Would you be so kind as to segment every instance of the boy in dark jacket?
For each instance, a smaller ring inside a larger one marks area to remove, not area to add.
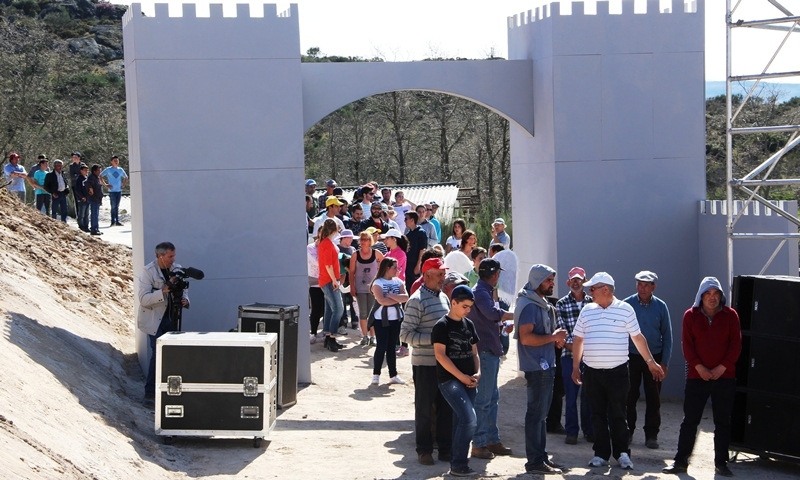
[[[73,186],[73,191],[76,203],[76,212],[77,222],[80,230],[89,233],[89,197],[90,195],[87,190],[88,172],[89,168],[85,164],[81,163],[78,177],[76,179]]]
[[[102,203],[103,195],[102,183],[99,177],[102,168],[97,164],[91,166],[91,173],[85,182],[89,205],[91,212],[91,226],[90,231],[91,235],[103,235],[99,230],[99,208]]]

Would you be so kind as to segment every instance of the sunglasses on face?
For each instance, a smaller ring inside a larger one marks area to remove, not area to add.
[[[594,286],[590,286],[589,289],[590,292],[595,292],[593,291],[598,290],[607,286],[608,285],[596,285]]]

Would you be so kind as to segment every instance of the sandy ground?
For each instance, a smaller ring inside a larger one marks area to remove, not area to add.
[[[300,388],[297,405],[280,411],[275,431],[256,449],[251,439],[179,438],[169,447],[154,432],[154,413],[140,405],[144,379],[135,356],[130,250],[87,235],[46,218],[0,193],[0,314],[3,344],[0,350],[0,460],[3,478],[155,479],[192,478],[310,478],[349,479],[402,478],[415,479],[448,477],[446,463],[425,467],[417,464],[413,431],[413,390],[409,357],[399,360],[399,372],[410,384],[390,387],[385,372],[380,386],[370,386],[372,350],[358,346],[355,331],[339,340],[348,347],[333,355],[319,343],[311,346],[313,383]],[[634,471],[623,471],[617,466],[592,470],[584,466],[592,456],[591,446],[581,439],[575,447],[563,444],[563,435],[548,435],[549,449],[555,460],[572,469],[560,478],[572,479],[602,477],[639,479],[670,478],[659,473],[673,455],[682,414],[680,404],[667,402],[663,408],[662,449],[646,450],[640,433],[633,440]],[[524,470],[524,435],[525,387],[515,370],[516,354],[514,348],[501,366],[500,428],[503,442],[514,450],[514,456],[470,462],[486,478],[517,478]],[[800,466],[755,458],[730,466],[737,478],[792,479],[800,478]],[[713,479],[711,411],[707,409],[690,471],[683,479]]]

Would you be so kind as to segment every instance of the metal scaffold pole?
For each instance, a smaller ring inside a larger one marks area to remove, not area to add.
[[[800,184],[800,178],[769,178],[776,166],[785,155],[800,144],[800,125],[752,125],[745,127],[736,127],[736,120],[762,80],[777,78],[800,77],[800,69],[795,68],[784,72],[768,72],[774,61],[792,35],[800,32],[800,16],[796,16],[777,0],[754,0],[758,2],[771,5],[782,17],[750,20],[734,18],[737,8],[748,0],[738,0],[732,7],[732,0],[726,0],[726,180],[726,213],[728,286],[732,289],[734,272],[734,240],[745,239],[782,240],[760,273],[764,273],[783,245],[797,248],[798,233],[736,232],[736,223],[748,207],[755,201],[796,225],[800,225],[800,219],[781,208],[778,202],[771,201],[758,194],[761,187]],[[733,32],[741,29],[757,29],[777,32],[784,37],[760,74],[733,75]],[[734,168],[734,136],[791,131],[789,139],[783,147],[741,178],[736,178]],[[734,112],[732,89],[735,82],[754,80],[746,95],[737,99],[738,105]],[[746,196],[740,207],[734,201],[734,196],[737,191]],[[793,60],[800,65],[800,57]]]

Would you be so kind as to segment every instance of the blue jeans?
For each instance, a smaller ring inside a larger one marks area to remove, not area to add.
[[[164,315],[155,335],[148,335],[148,342],[150,354],[151,354],[147,376],[145,383],[145,397],[150,397],[155,395],[156,357],[156,340],[168,331],[171,325],[171,321],[168,315]]]
[[[566,435],[571,436],[577,436],[579,432],[577,399],[580,394],[581,398],[580,425],[585,435],[594,435],[591,420],[591,413],[588,403],[588,399],[585,394],[581,394],[581,387],[573,382],[572,378],[573,366],[573,359],[564,357],[562,364],[562,376],[564,384],[565,394],[565,425]]]
[[[541,465],[547,459],[546,444],[546,420],[552,399],[555,371],[551,368],[543,371],[524,372],[527,383],[527,408],[525,418],[526,462],[525,466],[526,470]]]
[[[333,289],[333,281],[320,288],[322,289],[325,301],[325,306],[323,318],[323,331],[335,335],[338,330],[339,322],[342,316],[344,308],[341,295],[339,291]]]
[[[100,204],[91,202],[89,204],[91,212],[91,226],[90,230],[93,232],[99,232],[99,212]]]
[[[500,443],[499,432],[497,425],[498,407],[499,402],[498,377],[500,358],[489,351],[479,352],[481,373],[474,402],[474,407],[477,420],[476,430],[473,439],[473,447],[477,448]]]
[[[84,231],[89,231],[89,202],[77,201],[76,206],[76,218],[79,228]]]
[[[451,469],[469,466],[467,457],[471,440],[476,428],[476,416],[473,406],[476,394],[476,389],[467,387],[461,382],[457,380],[451,380],[439,384],[439,388],[443,396],[453,410],[453,427],[451,451]]]
[[[62,193],[57,196],[52,198],[52,218],[56,219],[60,213],[60,221],[66,222],[68,212],[67,203],[67,196]]]
[[[111,211],[111,223],[119,223],[118,216],[119,205],[121,197],[121,192],[109,192],[108,194],[110,199]]]

